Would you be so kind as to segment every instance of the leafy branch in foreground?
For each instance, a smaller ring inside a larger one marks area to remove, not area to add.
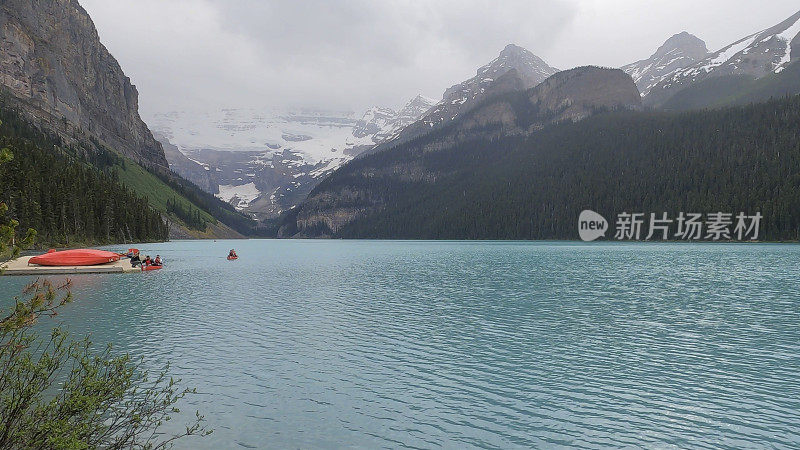
[[[186,395],[195,391],[176,387],[179,381],[168,377],[166,368],[153,378],[127,355],[114,356],[110,345],[102,352],[93,352],[89,338],[72,341],[64,330],[55,327],[48,337],[40,337],[30,328],[43,315],[55,315],[57,308],[71,301],[68,282],[57,287],[48,281],[36,281],[24,289],[29,298],[26,302],[17,300],[14,310],[0,321],[0,448],[137,448],[150,449],[167,448],[176,440],[186,436],[210,434],[202,425],[203,417],[197,414],[195,420],[180,434],[165,436],[157,430],[170,419],[170,415],[180,411],[174,406]]]
[[[144,370],[142,361],[132,361],[129,355],[114,356],[110,345],[100,352],[93,350],[90,339],[72,340],[66,331],[57,327],[47,336],[40,336],[33,327],[43,316],[56,316],[58,308],[72,301],[69,280],[57,285],[47,280],[37,280],[23,289],[24,299],[14,298],[11,311],[0,311],[0,448],[43,448],[47,449],[124,448],[157,449],[168,448],[178,439],[189,436],[204,436],[212,432],[203,426],[203,417],[198,413],[184,431],[177,434],[167,434],[159,431],[177,410],[176,404],[186,395],[195,391],[176,387],[181,382],[168,376],[168,366],[153,378]],[[23,246],[31,243],[36,235],[31,229],[22,240],[15,240],[16,221],[4,220],[0,225],[0,250],[17,256]],[[11,158],[10,153],[0,152],[1,159]],[[0,207],[0,220],[5,211]]]

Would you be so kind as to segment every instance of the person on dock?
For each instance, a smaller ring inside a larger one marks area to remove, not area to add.
[[[132,256],[131,255],[130,261],[132,266],[135,267],[140,266],[142,262],[138,253],[137,253]]]

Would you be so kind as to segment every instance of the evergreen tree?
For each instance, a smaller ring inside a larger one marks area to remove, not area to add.
[[[71,156],[53,144],[59,140],[30,130],[25,123],[12,115],[12,121],[0,123],[0,148],[5,148],[15,156],[0,166],[0,201],[4,202],[8,210],[8,214],[16,220],[22,228],[32,228],[38,230],[40,241],[50,245],[66,244],[73,242],[96,243],[109,243],[131,239],[135,241],[167,240],[168,231],[160,213],[118,183],[118,173],[110,170],[105,172],[76,156]],[[123,230],[132,230],[127,237]],[[146,226],[138,226],[136,222],[142,222]],[[94,157],[101,160],[106,157]]]

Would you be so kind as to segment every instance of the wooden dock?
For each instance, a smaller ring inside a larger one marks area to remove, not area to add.
[[[138,272],[142,271],[137,267],[132,267],[129,259],[125,258],[115,262],[90,266],[49,266],[29,265],[28,262],[33,256],[24,256],[4,263],[0,263],[0,267],[4,269],[3,275],[57,275],[80,274],[93,274],[116,273]]]

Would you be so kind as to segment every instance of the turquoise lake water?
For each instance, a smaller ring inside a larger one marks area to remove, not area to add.
[[[141,356],[154,370],[170,360],[173,373],[199,392],[182,406],[184,413],[204,412],[214,433],[205,439],[181,442],[181,448],[404,448],[602,447],[606,446],[720,448],[800,446],[800,246],[792,245],[334,241],[183,241],[139,246],[144,253],[165,257],[167,268],[149,273],[73,276],[75,300],[56,318],[76,334],[91,333],[96,343],[114,342],[117,350]],[[31,278],[1,277],[0,290],[6,299]],[[230,262],[224,259],[229,248],[236,247],[241,259]]]

